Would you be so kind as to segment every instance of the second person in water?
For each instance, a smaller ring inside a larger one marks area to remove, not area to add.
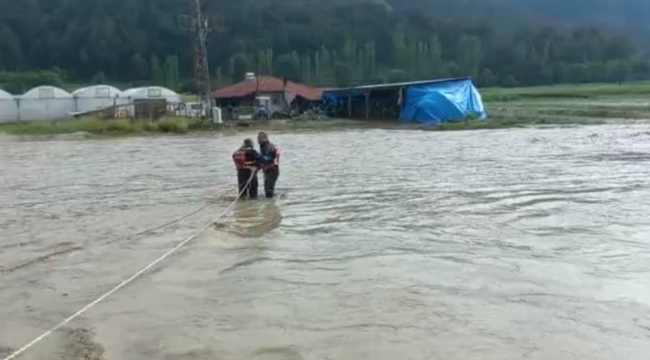
[[[279,176],[279,165],[280,151],[278,147],[269,141],[268,135],[261,131],[258,135],[258,141],[260,148],[260,166],[264,174],[264,189],[266,198],[274,198],[275,186]]]
[[[250,139],[245,139],[243,144],[232,156],[237,172],[239,195],[244,198],[256,198],[258,193],[258,184],[257,173],[260,162],[260,154],[255,150],[253,141]]]

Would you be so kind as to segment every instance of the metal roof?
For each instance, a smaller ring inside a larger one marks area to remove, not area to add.
[[[351,90],[361,90],[384,89],[396,88],[414,85],[418,85],[436,83],[449,82],[465,80],[471,80],[471,77],[460,77],[458,78],[436,79],[428,80],[405,82],[385,84],[378,84],[358,86],[355,87],[339,88],[324,90],[324,92],[346,91]]]

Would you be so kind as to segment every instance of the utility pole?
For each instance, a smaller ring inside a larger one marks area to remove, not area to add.
[[[197,90],[197,101],[207,107],[205,114],[212,124],[212,100],[210,75],[208,61],[206,42],[208,35],[212,30],[210,19],[204,15],[202,0],[189,0],[190,4],[190,15],[185,17],[187,20],[187,30],[191,31],[194,45],[194,71]]]

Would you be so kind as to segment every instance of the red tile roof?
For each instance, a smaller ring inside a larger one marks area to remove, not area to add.
[[[282,92],[285,88],[282,79],[271,76],[266,76],[257,76],[257,80],[245,80],[218,90],[212,93],[214,98],[235,98],[248,96],[254,94],[256,91],[264,93],[273,92]],[[323,90],[305,85],[287,81],[286,87],[286,91],[305,98],[309,100],[321,100]]]

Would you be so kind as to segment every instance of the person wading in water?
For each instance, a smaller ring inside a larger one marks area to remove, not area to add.
[[[265,180],[264,181],[265,198],[273,198],[274,196],[275,187],[279,174],[279,162],[280,152],[278,147],[269,141],[267,133],[261,132],[258,135],[258,142],[260,146],[260,159],[261,167],[264,173]]]
[[[255,150],[253,140],[249,139],[245,139],[243,145],[232,155],[237,171],[239,193],[244,198],[248,198],[253,199],[257,197],[259,184],[258,185],[257,173],[259,166],[260,154]]]

